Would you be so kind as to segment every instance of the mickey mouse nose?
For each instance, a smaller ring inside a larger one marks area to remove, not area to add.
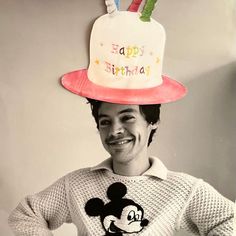
[[[143,219],[140,225],[143,227],[148,225],[149,221],[147,219]]]

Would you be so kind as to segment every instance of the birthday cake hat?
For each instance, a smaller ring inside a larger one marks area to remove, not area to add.
[[[65,74],[61,80],[62,85],[70,91],[84,97],[113,103],[124,104],[156,104],[165,103],[177,100],[183,97],[186,93],[186,88],[178,82],[163,75],[162,74],[162,69],[165,40],[165,31],[162,25],[150,17],[157,0],[147,0],[142,13],[137,12],[142,0],[133,0],[127,11],[118,11],[119,1],[113,0],[106,0],[107,10],[108,13],[98,18],[95,22],[92,29],[90,40],[90,61],[88,69],[82,69]]]

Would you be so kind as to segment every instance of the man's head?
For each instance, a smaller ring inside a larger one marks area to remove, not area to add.
[[[152,105],[140,105],[138,106],[138,110],[140,114],[144,119],[147,123],[147,126],[150,125],[153,127],[148,138],[147,146],[149,146],[152,141],[154,133],[156,132],[158,121],[159,123],[160,117],[160,104],[156,104]],[[99,119],[99,114],[102,104],[110,104],[109,110],[116,105],[120,106],[117,104],[115,104],[107,103],[87,98],[87,99],[91,106],[92,114],[96,122],[96,123],[98,130],[100,130]],[[129,105],[132,106],[134,105]]]

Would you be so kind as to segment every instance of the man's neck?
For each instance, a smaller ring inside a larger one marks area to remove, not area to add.
[[[137,176],[141,175],[147,170],[150,168],[150,164],[149,159],[147,156],[144,158],[135,158],[132,160],[128,162],[116,162],[113,158],[113,170],[115,174],[126,176]]]

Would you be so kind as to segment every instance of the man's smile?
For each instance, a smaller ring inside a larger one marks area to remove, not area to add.
[[[122,146],[122,145],[130,143],[132,140],[133,142],[133,138],[126,138],[124,139],[120,139],[108,141],[106,143],[110,146]]]

